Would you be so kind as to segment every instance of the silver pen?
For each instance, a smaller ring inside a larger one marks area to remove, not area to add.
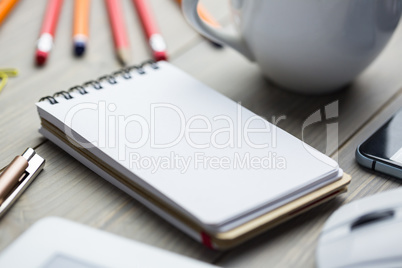
[[[0,175],[0,217],[7,211],[23,192],[41,171],[45,163],[45,160],[37,154],[32,148],[28,148],[21,156],[17,156],[5,169]]]

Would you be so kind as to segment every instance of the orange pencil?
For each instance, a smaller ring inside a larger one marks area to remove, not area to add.
[[[4,0],[0,1],[0,25],[3,21],[11,11],[15,5],[19,0]]]
[[[211,26],[216,28],[220,28],[221,26],[219,23],[209,12],[200,2],[197,7],[197,10],[200,17],[202,19]],[[218,47],[222,47],[222,45],[215,42],[211,40],[209,40],[212,44]],[[181,5],[182,0],[175,0]]]
[[[74,16],[73,39],[74,51],[76,56],[82,56],[85,51],[87,45],[89,29],[88,28],[89,20],[90,0],[75,0],[74,7]]]

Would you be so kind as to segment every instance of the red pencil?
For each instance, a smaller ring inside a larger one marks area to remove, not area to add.
[[[49,53],[53,45],[53,41],[61,8],[62,6],[63,0],[49,0],[47,6],[46,11],[43,22],[39,39],[37,44],[36,57],[36,62],[38,65],[42,65],[45,63]]]
[[[142,23],[143,28],[149,43],[149,45],[153,53],[153,56],[156,61],[167,60],[166,44],[163,38],[158,29],[155,18],[154,18],[150,7],[147,2],[149,0],[133,0],[134,3],[139,16]]]
[[[117,56],[120,62],[125,66],[129,60],[130,56],[129,43],[128,39],[127,32],[123,19],[122,7],[120,0],[106,0],[107,8],[110,22],[114,39],[114,43],[116,50]]]

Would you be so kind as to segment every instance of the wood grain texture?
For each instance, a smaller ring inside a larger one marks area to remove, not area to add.
[[[359,143],[385,121],[402,103],[399,89],[402,84],[400,73],[402,66],[402,28],[400,27],[385,51],[351,86],[337,93],[323,96],[303,96],[283,91],[262,77],[257,67],[230,49],[215,50],[186,24],[173,0],[151,0],[162,31],[167,41],[173,63],[200,80],[270,121],[275,121],[283,115],[287,118],[279,121],[279,126],[297,137],[302,137],[302,125],[309,115],[335,101],[339,103],[339,157],[340,166],[353,177],[349,192],[341,197],[300,216],[233,250],[226,252],[211,251],[202,246],[105,181],[52,144],[44,140],[37,132],[40,123],[33,103],[41,97],[114,71],[119,67],[113,53],[113,45],[103,1],[92,1],[90,39],[88,54],[82,60],[72,57],[71,39],[72,25],[72,1],[65,1],[56,38],[56,43],[46,67],[41,69],[33,67],[33,53],[46,1],[21,1],[0,29],[0,51],[8,51],[0,56],[0,67],[18,67],[21,72],[20,76],[9,81],[9,85],[0,95],[0,168],[29,146],[38,146],[37,152],[48,160],[44,171],[0,222],[0,251],[37,220],[47,216],[58,216],[69,219],[191,257],[229,267],[314,267],[314,255],[318,236],[323,224],[330,214],[342,204],[380,191],[399,186],[399,182],[383,175],[369,172],[357,166],[354,160],[354,150]],[[125,19],[129,30],[134,64],[150,57],[141,28],[130,0],[123,0]],[[303,129],[305,142],[330,155],[336,156],[338,145],[337,141],[326,143],[326,121]],[[223,24],[229,24],[226,1],[207,0],[205,4]]]

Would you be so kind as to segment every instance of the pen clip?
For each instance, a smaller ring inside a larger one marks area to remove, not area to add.
[[[2,217],[5,213],[13,204],[20,196],[30,184],[42,170],[45,163],[45,160],[35,152],[32,148],[28,148],[22,155],[28,162],[28,166],[20,173],[15,175],[20,177],[12,191],[7,195],[3,201],[0,206],[0,217]],[[12,168],[11,163],[6,169]],[[6,171],[5,169],[1,175]]]

